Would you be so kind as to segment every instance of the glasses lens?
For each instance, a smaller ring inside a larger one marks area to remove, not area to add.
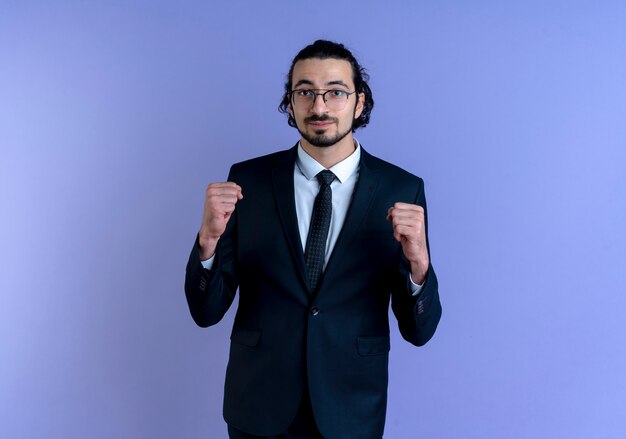
[[[292,101],[295,106],[301,108],[307,108],[311,107],[316,96],[314,92],[310,90],[294,90],[292,93]]]
[[[343,90],[338,89],[334,90],[329,90],[325,92],[325,96],[326,104],[328,108],[335,111],[339,111],[343,109],[347,102],[348,94]]]

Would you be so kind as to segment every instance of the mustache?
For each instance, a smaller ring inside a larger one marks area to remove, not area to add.
[[[313,115],[305,118],[304,121],[308,123],[309,122],[322,122],[331,121],[333,122],[337,120],[335,118],[331,118],[329,115],[325,114],[323,115]]]

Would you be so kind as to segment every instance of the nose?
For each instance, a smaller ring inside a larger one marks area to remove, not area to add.
[[[313,105],[310,111],[317,114],[321,113],[325,113],[327,110],[326,103],[325,103],[323,94],[316,94],[314,98]]]

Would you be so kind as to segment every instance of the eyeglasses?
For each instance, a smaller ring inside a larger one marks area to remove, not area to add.
[[[323,92],[319,93],[312,89],[297,89],[290,92],[292,105],[301,109],[309,109],[313,106],[317,96],[322,96],[324,102],[329,110],[336,111],[340,111],[344,109],[349,97],[357,91],[350,92],[340,89],[330,89]],[[316,89],[319,91],[322,89]]]

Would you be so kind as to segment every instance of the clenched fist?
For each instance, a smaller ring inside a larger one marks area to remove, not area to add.
[[[219,182],[217,183],[210,183],[207,187],[201,228],[199,233],[200,255],[200,260],[206,260],[213,256],[219,239],[224,232],[229,219],[234,211],[237,202],[243,198],[241,187],[233,182]]]
[[[393,207],[389,208],[387,218],[392,224],[393,228],[394,238],[401,244],[404,255],[411,264],[411,279],[417,284],[422,284],[425,280],[429,265],[429,257],[426,242],[426,235],[424,214],[424,210],[421,206],[407,203],[397,202]]]

